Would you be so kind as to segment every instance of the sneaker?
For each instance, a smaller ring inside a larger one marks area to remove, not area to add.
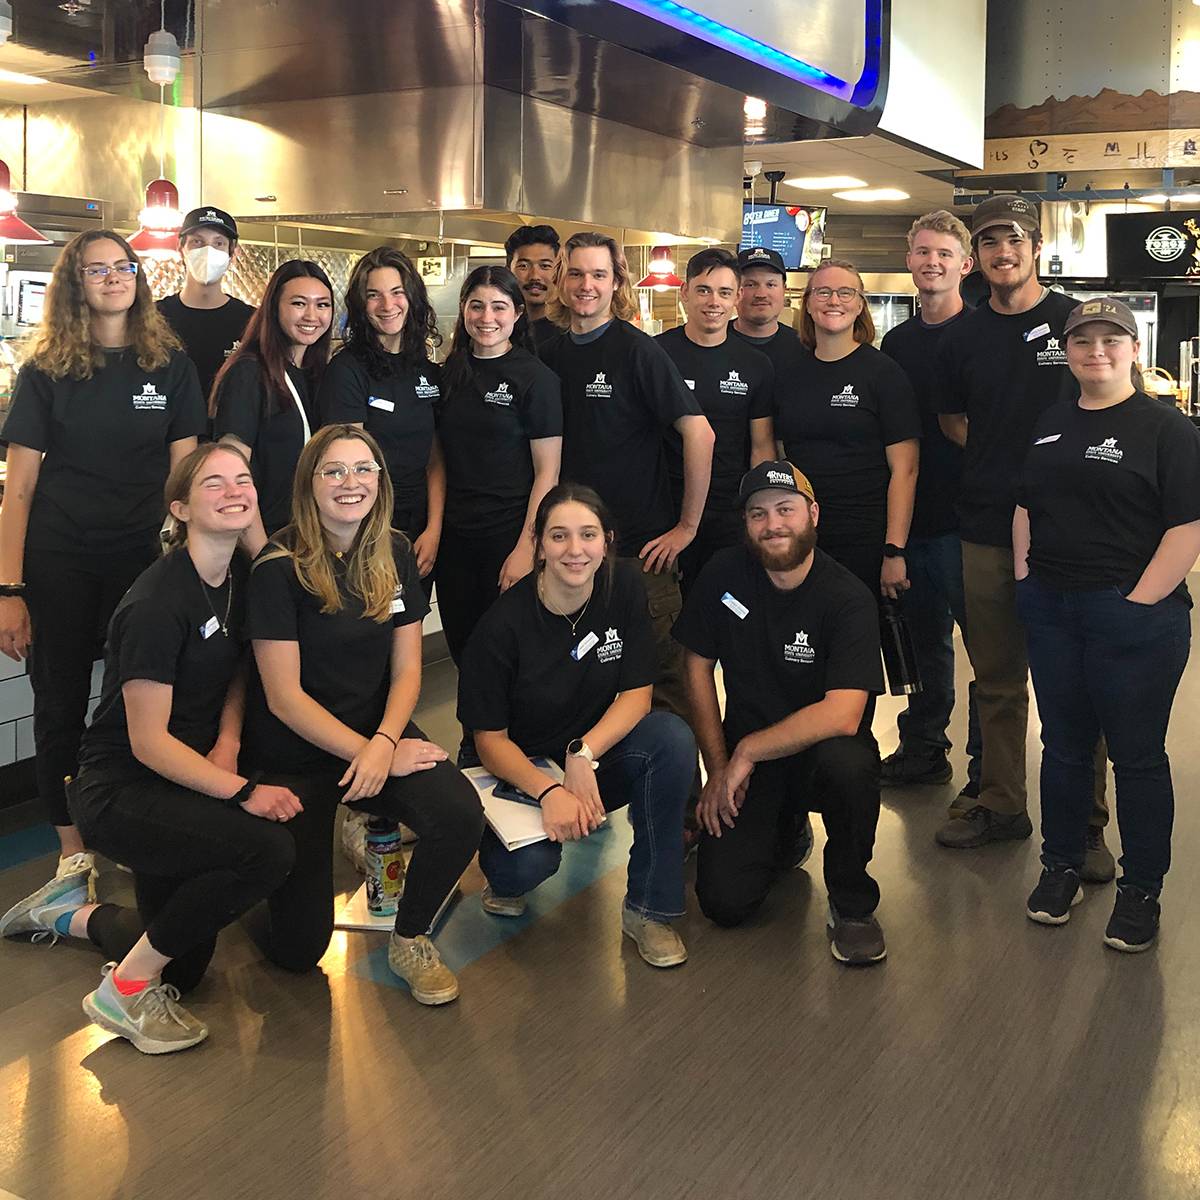
[[[1033,921],[1047,925],[1062,925],[1069,920],[1071,907],[1080,902],[1083,897],[1079,872],[1069,867],[1044,868],[1038,883],[1028,899],[1026,907],[1027,916]]]
[[[935,833],[936,842],[948,848],[977,848],[994,842],[1028,839],[1032,833],[1032,825],[1026,812],[1010,815],[997,813],[981,805],[976,805],[964,814],[950,817]]]
[[[880,784],[885,787],[915,785],[936,785],[948,783],[954,774],[951,765],[944,754],[931,757],[911,755],[900,748],[882,760],[880,772]]]
[[[643,960],[655,967],[669,967],[681,964],[687,960],[687,950],[681,938],[671,925],[648,917],[627,907],[622,908],[622,932],[636,943],[638,951]]]
[[[340,842],[342,853],[359,874],[366,875],[367,871],[366,850],[366,837],[368,814],[359,811],[347,809],[341,829]]]
[[[831,953],[836,960],[846,965],[869,965],[883,960],[887,953],[883,932],[874,914],[860,919],[842,916],[830,901],[827,920],[827,932],[830,939]]]
[[[1118,884],[1114,908],[1104,935],[1104,944],[1116,950],[1132,953],[1144,951],[1150,948],[1156,939],[1159,927],[1160,907],[1158,899],[1134,885]]]
[[[1115,877],[1116,867],[1114,859],[1105,842],[1103,827],[1088,825],[1086,848],[1084,863],[1078,874],[1084,882],[1101,884],[1109,882]]]
[[[778,862],[781,870],[795,870],[803,867],[812,854],[814,838],[810,815],[805,812],[803,822],[796,818],[793,835],[785,841],[781,841],[778,851]]]
[[[55,922],[63,914],[75,911],[89,903],[89,868],[85,867],[74,874],[58,876],[10,908],[0,920],[0,937],[12,937],[28,934],[33,934],[33,941],[48,941],[53,945],[61,936],[55,928]]]
[[[388,965],[394,974],[408,983],[413,998],[421,1004],[433,1006],[451,1002],[460,994],[456,977],[442,961],[436,947],[427,936],[422,935],[412,939],[403,939],[394,933],[390,936],[388,950]]]
[[[85,870],[88,874],[88,903],[96,903],[96,884],[98,876],[94,855],[88,851],[83,851],[70,856],[60,856],[56,872],[55,878],[64,878],[79,874]]]
[[[949,806],[948,813],[950,817],[963,815],[976,805],[979,799],[980,789],[978,781],[968,781]]]
[[[490,914],[503,917],[514,918],[524,915],[526,908],[526,896],[504,897],[496,895],[489,884],[485,884],[481,894],[481,907]]]
[[[146,986],[142,991],[130,996],[123,995],[112,980],[117,963],[110,962],[103,967],[101,984],[84,998],[81,1006],[90,1020],[104,1029],[127,1039],[140,1051],[147,1054],[164,1054],[190,1048],[208,1037],[208,1028],[179,1003],[179,992],[174,986],[160,983]]]

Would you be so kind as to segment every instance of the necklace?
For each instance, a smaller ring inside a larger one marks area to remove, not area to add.
[[[537,587],[539,598],[546,609],[554,615],[559,616],[567,621],[571,629],[572,637],[574,637],[577,627],[582,620],[590,603],[591,592],[574,620],[566,613],[559,611],[550,604],[545,594],[542,577],[538,576]]]
[[[218,618],[215,608],[210,597],[208,589],[203,579],[197,576],[200,580],[201,587],[213,618],[219,622],[222,635],[228,639],[229,634],[228,627],[232,597],[232,578],[231,573],[227,568],[226,582],[228,589],[224,619]]]

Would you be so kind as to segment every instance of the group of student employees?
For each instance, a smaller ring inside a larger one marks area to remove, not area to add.
[[[334,289],[315,262],[283,262],[254,311],[220,289],[238,242],[234,218],[210,206],[188,214],[180,239],[188,281],[157,307],[130,246],[114,231],[82,233],[63,250],[2,431],[8,473],[0,520],[0,652],[30,659],[38,790],[62,845],[56,877],[0,918],[0,935],[90,939],[109,960],[83,1007],[92,1020],[150,1054],[187,1048],[209,1032],[179,1001],[204,975],[220,930],[265,901],[264,955],[288,971],[313,969],[333,934],[333,827],[339,807],[405,824],[418,836],[388,950],[389,967],[424,1005],[453,1001],[459,986],[428,935],[437,910],[476,853],[486,881],[481,906],[499,918],[522,915],[528,894],[558,870],[563,849],[627,805],[634,833],[621,926],[651,966],[684,963],[685,857],[697,842],[696,893],[703,914],[723,927],[743,923],[813,847],[810,811],[823,816],[830,951],[843,964],[868,965],[886,957],[871,864],[881,786],[948,783],[956,622],[971,660],[967,779],[936,839],[959,850],[1030,836],[1024,771],[1029,667],[1042,718],[1042,872],[1025,910],[1038,923],[1064,924],[1087,882],[1111,880],[1103,770],[1112,758],[1123,855],[1106,945],[1135,952],[1155,942],[1174,811],[1165,731],[1191,642],[1186,574],[1200,552],[1200,434],[1182,414],[1139,390],[1137,322],[1117,299],[1076,302],[1037,283],[1038,212],[1021,197],[996,196],[978,206],[970,230],[944,210],[914,222],[907,257],[922,309],[876,347],[861,276],[851,263],[829,259],[809,276],[795,330],[783,323],[785,265],[770,248],[696,253],[679,294],[687,322],[655,339],[640,331],[626,259],[610,237],[528,225],[508,239],[506,264],[469,273],[446,358],[423,280],[403,253],[383,246],[360,259],[348,283],[343,348],[330,360]],[[900,718],[901,746],[881,763],[870,725],[881,676],[880,604],[902,604],[911,623],[925,685]],[[448,646],[459,673],[457,762],[413,723],[421,682],[421,632],[434,580]],[[464,767],[478,764],[540,805],[547,840],[510,852],[489,828]],[[95,901],[95,851],[132,870],[137,911]],[[991,297],[971,311],[959,288],[976,260]],[[85,730],[92,660],[103,645],[103,694]],[[536,765],[540,755],[563,764],[561,780]]]

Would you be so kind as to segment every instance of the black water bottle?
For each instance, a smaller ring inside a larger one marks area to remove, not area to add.
[[[890,695],[911,695],[922,691],[920,671],[908,623],[897,601],[884,597],[881,602],[881,618],[880,622],[882,650]]]

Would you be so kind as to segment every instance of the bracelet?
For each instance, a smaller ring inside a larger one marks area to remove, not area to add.
[[[225,806],[232,808],[240,806],[249,799],[262,777],[262,772],[254,772],[240,789],[224,801]]]
[[[549,793],[558,788],[562,788],[563,784],[556,782],[550,785],[539,794],[536,798],[539,805],[542,801]]]
[[[21,582],[0,584],[0,598],[22,598],[25,591],[25,583]]]
[[[398,741],[382,729],[378,729],[372,736],[383,736],[392,744],[394,748],[398,748]]]

